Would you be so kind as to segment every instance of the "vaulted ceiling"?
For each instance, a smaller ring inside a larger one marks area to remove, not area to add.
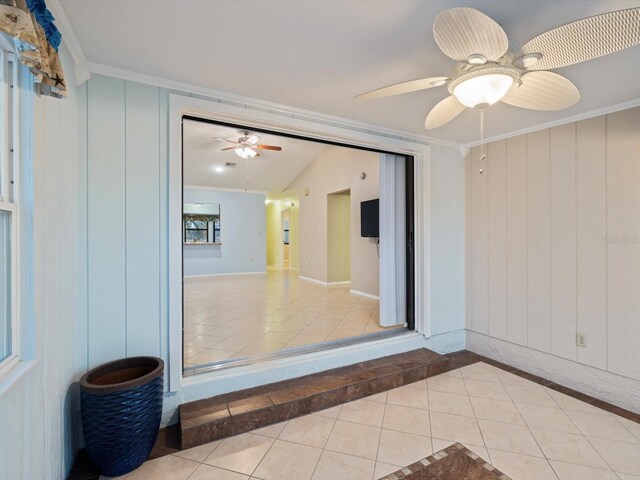
[[[467,111],[446,126],[426,132],[423,126],[427,111],[448,95],[444,87],[368,102],[353,102],[352,97],[359,93],[389,84],[422,77],[451,74],[454,63],[439,50],[433,38],[432,27],[435,16],[442,10],[460,5],[478,8],[501,24],[514,44],[520,45],[540,33],[568,22],[607,11],[640,6],[640,0],[500,0],[314,1],[268,1],[62,0],[63,7],[89,61],[96,63],[320,112],[458,143],[468,143],[478,140],[479,116],[478,111]],[[491,107],[486,114],[486,136],[500,135],[640,98],[640,45],[612,55],[558,70],[576,84],[583,97],[570,109],[557,112],[528,111],[502,104]]]

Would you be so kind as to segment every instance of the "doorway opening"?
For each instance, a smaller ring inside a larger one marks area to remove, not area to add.
[[[413,292],[413,220],[412,157],[208,120],[183,115],[183,204],[214,205],[219,217],[215,218],[218,242],[184,242],[183,249],[183,375],[368,341],[414,329]],[[248,154],[244,149],[227,147],[237,138],[273,147]],[[381,208],[374,213],[367,206],[380,202]]]

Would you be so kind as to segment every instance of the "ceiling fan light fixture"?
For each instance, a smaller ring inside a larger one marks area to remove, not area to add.
[[[453,93],[460,103],[470,108],[483,107],[492,105],[502,99],[507,93],[514,83],[514,76],[504,73],[489,73],[481,75],[477,75],[461,81],[454,86]]]
[[[234,151],[238,157],[245,159],[253,158],[258,155],[258,152],[251,148],[247,147],[239,147],[234,150]]]

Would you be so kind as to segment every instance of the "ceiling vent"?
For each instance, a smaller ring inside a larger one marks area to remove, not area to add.
[[[232,162],[227,162],[225,165],[225,167],[231,168],[235,168],[237,164]]]

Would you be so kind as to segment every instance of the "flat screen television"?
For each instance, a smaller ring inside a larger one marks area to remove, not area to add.
[[[361,237],[379,237],[379,198],[367,201],[361,202]]]

